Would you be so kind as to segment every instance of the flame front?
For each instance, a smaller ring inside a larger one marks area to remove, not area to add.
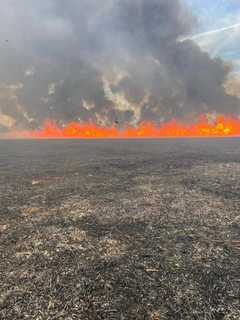
[[[188,124],[181,123],[175,119],[168,122],[162,123],[159,127],[153,122],[142,122],[136,127],[126,126],[121,129],[116,128],[115,126],[109,127],[98,126],[98,125],[91,123],[70,122],[63,127],[58,126],[55,121],[50,120],[46,120],[41,128],[37,130],[25,131],[20,131],[14,130],[1,137],[6,138],[28,138],[43,139],[58,138],[62,139],[67,138],[71,138],[82,139],[91,138],[95,139],[100,138],[121,138],[125,139],[132,138],[148,138],[181,137],[221,137],[240,136],[240,119],[231,116],[221,115],[217,116],[214,120],[210,121],[206,115],[201,115],[196,123]]]

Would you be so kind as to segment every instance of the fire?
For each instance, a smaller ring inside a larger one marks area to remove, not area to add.
[[[206,115],[201,115],[196,123],[188,124],[181,123],[175,119],[168,122],[163,123],[159,126],[152,122],[142,122],[136,127],[126,126],[121,129],[116,128],[115,126],[109,127],[98,126],[98,125],[91,123],[70,122],[63,127],[58,126],[55,121],[50,120],[46,120],[41,128],[37,130],[27,131],[12,131],[3,136],[6,138],[32,138],[39,139],[58,138],[62,139],[67,138],[74,138],[79,139],[92,138],[96,139],[105,138],[121,138],[125,139],[130,138],[148,138],[181,137],[223,137],[240,136],[240,119],[232,116],[220,115],[210,122]]]

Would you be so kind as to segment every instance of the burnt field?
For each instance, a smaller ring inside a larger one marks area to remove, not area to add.
[[[231,320],[240,318],[240,139],[197,140],[73,141],[0,141],[0,319],[116,319],[123,320],[146,319],[153,320],[176,319]]]

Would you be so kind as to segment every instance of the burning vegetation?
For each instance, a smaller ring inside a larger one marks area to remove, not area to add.
[[[101,126],[90,123],[83,124],[76,122],[72,122],[62,127],[58,126],[55,121],[46,120],[43,126],[39,130],[21,131],[14,131],[14,130],[2,135],[3,138],[34,138],[38,139],[59,138],[91,138],[95,139],[104,138],[120,138],[124,139],[131,138],[162,138],[166,137],[170,138],[177,137],[227,137],[240,136],[240,119],[229,116],[218,116],[211,119],[204,115],[199,118],[198,122],[191,124],[186,124],[179,122],[175,119],[166,123],[164,123],[160,126],[158,126],[153,122],[141,122],[137,127],[124,126],[124,128],[117,128],[116,126],[106,127]]]

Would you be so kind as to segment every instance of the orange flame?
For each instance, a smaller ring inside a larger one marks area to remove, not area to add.
[[[232,116],[220,115],[215,118],[211,123],[208,119],[206,115],[201,115],[196,123],[188,124],[181,123],[174,119],[168,122],[163,123],[159,126],[152,122],[142,122],[136,127],[126,126],[121,129],[114,127],[105,127],[90,123],[85,123],[71,122],[63,127],[58,126],[55,121],[50,120],[46,120],[41,128],[37,130],[27,131],[13,131],[8,133],[3,137],[8,138],[33,138],[37,139],[60,138],[74,138],[78,139],[85,138],[152,138],[175,137],[221,137],[240,136],[240,119]]]

